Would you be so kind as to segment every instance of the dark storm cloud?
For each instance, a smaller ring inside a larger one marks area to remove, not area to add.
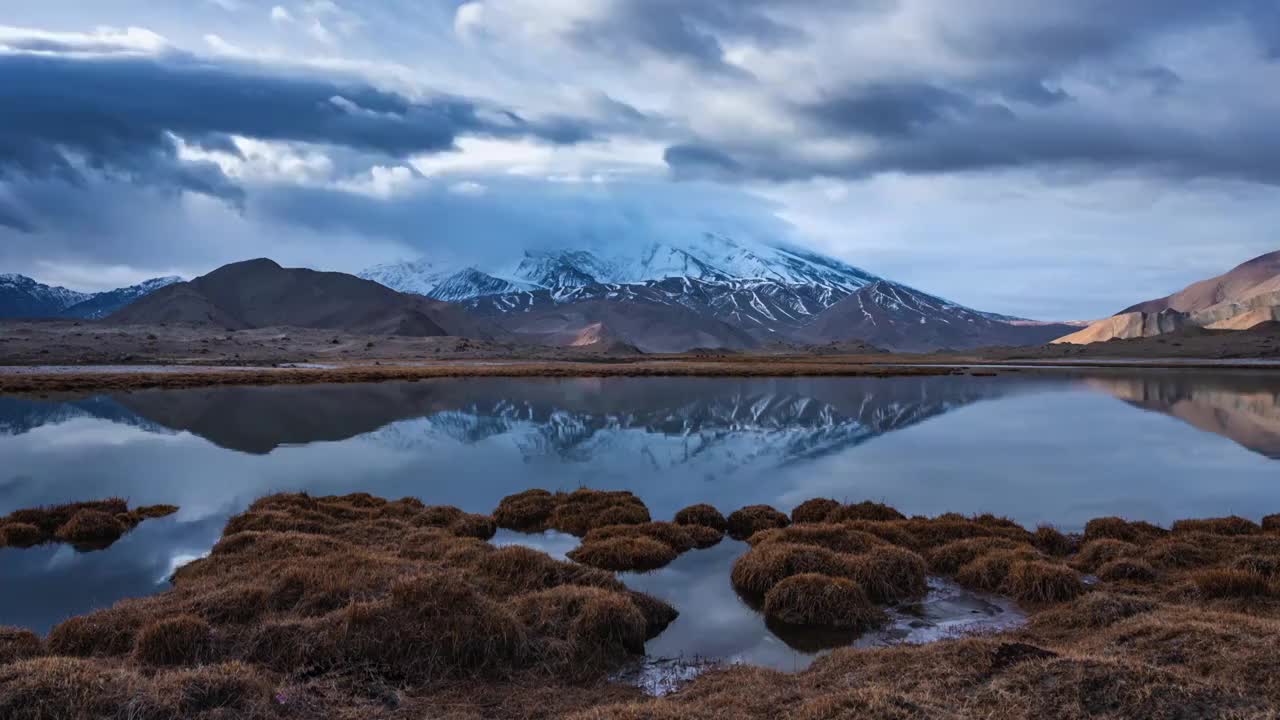
[[[737,176],[783,181],[819,177],[866,178],[880,173],[937,174],[1020,168],[1075,167],[1103,172],[1138,169],[1169,177],[1234,179],[1280,185],[1280,137],[1274,132],[1275,118],[1244,118],[1230,127],[1199,130],[1152,122],[1127,123],[1081,113],[1032,112],[1021,116],[1006,110],[943,119],[924,113],[932,122],[914,124],[909,136],[898,132],[900,126],[888,124],[886,134],[874,137],[870,147],[853,159],[816,159],[773,147],[724,148],[711,145],[683,145],[665,157],[677,177],[722,177],[732,168]],[[716,157],[713,173],[698,157]]]
[[[158,56],[69,57],[0,53],[0,174],[63,178],[76,183],[82,168],[122,175],[138,182],[170,185],[235,200],[242,192],[213,165],[179,160],[174,135],[208,149],[231,150],[229,136],[323,144],[394,157],[451,150],[458,135],[472,134],[502,137],[533,137],[554,143],[576,143],[593,137],[589,124],[565,116],[532,122],[509,110],[487,107],[467,99],[447,97],[415,100],[363,84],[277,72],[248,64],[221,64],[172,53]]]
[[[975,62],[971,69],[951,77],[913,79],[908,76],[838,88],[806,103],[782,102],[801,132],[793,137],[751,138],[719,137],[713,132],[674,143],[665,158],[675,177],[789,180],[829,177],[859,179],[886,172],[939,173],[1050,167],[1087,168],[1102,172],[1135,169],[1178,178],[1213,177],[1280,185],[1280,111],[1263,97],[1231,96],[1232,90],[1203,84],[1189,89],[1174,69],[1146,61],[1142,51],[1157,36],[1186,44],[1188,34],[1216,27],[1243,28],[1266,54],[1280,35],[1280,2],[1252,0],[1137,0],[1121,3],[1093,0],[1050,6],[977,0],[941,9],[931,19],[944,45]],[[848,142],[850,152],[819,157],[797,150],[799,137]],[[1083,91],[1078,98],[1062,86],[1072,71]],[[1190,54],[1180,61],[1211,63],[1214,59]],[[1255,68],[1264,73],[1267,60],[1259,54]],[[1131,102],[1140,93],[1154,100],[1144,104]]]
[[[786,2],[770,0],[620,0],[612,4],[607,15],[575,26],[569,38],[581,47],[610,54],[646,51],[691,64],[703,70],[728,75],[746,75],[742,69],[728,64],[724,57],[724,40],[747,39],[762,47],[774,47],[802,41],[806,33],[778,16],[780,11],[817,7],[890,7],[893,0],[790,0]]]
[[[1009,109],[996,105],[982,105],[965,95],[926,83],[876,83],[849,93],[831,96],[803,108],[804,113],[830,129],[884,137],[907,137],[926,127],[950,118],[983,114],[995,117],[1009,114]]]

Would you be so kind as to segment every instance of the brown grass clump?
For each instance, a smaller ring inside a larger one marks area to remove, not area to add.
[[[919,555],[906,549],[890,546],[875,547],[864,554],[856,556],[853,563],[853,575],[875,602],[889,604],[922,598],[927,593],[926,563]]]
[[[850,575],[849,565],[840,555],[820,547],[782,543],[767,543],[753,548],[736,560],[731,572],[731,582],[738,591],[749,599],[762,600],[769,590],[787,577],[800,574],[815,573],[837,577]]]
[[[0,525],[0,548],[4,547],[27,548],[32,547],[46,541],[46,537],[38,527],[28,523],[11,522]]]
[[[1154,610],[1157,606],[1156,602],[1142,597],[1105,592],[1091,592],[1080,597],[1071,603],[1053,608],[1037,615],[1031,622],[1034,630],[1060,633],[1067,631],[1108,627],[1128,618]]]
[[[931,551],[928,555],[929,569],[942,575],[953,575],[962,567],[983,555],[1000,550],[1014,550],[1020,547],[1019,543],[1006,538],[988,537],[980,537],[953,541]]]
[[[708,504],[696,504],[682,509],[675,514],[674,521],[677,525],[707,527],[718,531],[723,534],[727,529],[727,520],[715,507]]]
[[[550,492],[540,489],[531,489],[503,498],[493,513],[497,526],[521,532],[540,532],[547,529],[547,522],[558,503]]]
[[[1118,517],[1105,517],[1091,520],[1086,524],[1083,538],[1085,542],[1101,539],[1111,539],[1123,541],[1129,543],[1142,544],[1168,535],[1169,531],[1147,522],[1137,521],[1131,522]]]
[[[593,663],[611,655],[643,653],[645,640],[649,637],[646,617],[633,601],[624,596],[596,588],[563,586],[520,597],[514,611],[524,624],[553,645],[551,656],[561,655],[578,663]]]
[[[1261,532],[1262,528],[1258,524],[1238,516],[1228,516],[1230,517],[1189,520],[1179,520],[1173,524],[1172,529],[1175,534],[1181,534],[1193,532],[1200,532],[1217,535],[1226,535],[1230,536],[1255,534]]]
[[[1280,574],[1280,556],[1248,554],[1240,556],[1233,560],[1230,565],[1231,569],[1258,574],[1269,579],[1276,579]]]
[[[647,508],[641,500],[628,491],[602,491],[583,488],[569,493],[552,494],[544,490],[530,490],[503,498],[493,515],[498,526],[522,532],[540,532],[551,528],[583,538],[591,529],[613,525],[648,523],[651,519]]]
[[[865,591],[857,584],[847,579],[812,573],[789,576],[769,590],[764,599],[763,612],[772,619],[792,625],[825,627],[861,630],[882,625],[886,620],[885,614],[872,604]]]
[[[124,607],[117,607],[81,616],[72,617],[54,627],[47,638],[47,646],[50,654],[83,657],[119,656],[128,654],[132,651],[138,626],[143,619],[140,613]]]
[[[601,491],[586,489],[579,489],[565,495],[556,496],[561,500],[548,520],[549,527],[580,537],[585,536],[591,529],[613,525],[648,523],[651,519],[647,507],[632,493],[624,491]]]
[[[1239,598],[1249,598],[1265,596],[1271,591],[1271,586],[1266,576],[1251,571],[1235,569],[1211,569],[1194,572],[1191,577],[1191,583],[1200,597],[1208,599]]]
[[[125,525],[113,515],[95,510],[81,510],[57,530],[56,537],[64,542],[91,547],[104,547],[116,542],[126,531]]]
[[[1038,560],[1037,555],[1034,550],[1027,548],[1023,550],[999,550],[983,554],[960,568],[955,575],[955,580],[963,586],[982,591],[995,593],[1001,591],[1013,566],[1020,562]]]
[[[0,626],[0,665],[37,656],[43,654],[43,645],[39,637],[27,630],[14,627]]]
[[[273,704],[273,684],[258,670],[252,666],[241,662],[231,662],[164,674],[156,677],[153,695],[178,717],[198,716],[203,713],[225,714],[235,718],[254,717],[269,717],[277,714]]]
[[[1147,547],[1142,558],[1158,569],[1183,569],[1200,566],[1212,561],[1212,555],[1202,547],[1185,541],[1170,538],[1158,541]]]
[[[452,571],[428,572],[397,579],[387,595],[379,599],[352,603],[339,612],[335,631],[336,651],[345,663],[372,667],[390,678],[423,681],[444,678],[495,674],[508,670],[526,654],[528,641],[527,630],[509,609],[478,592],[464,576]]]
[[[145,682],[134,673],[82,659],[58,657],[41,657],[0,666],[0,716],[8,720],[33,720],[119,718],[129,717],[122,712],[145,697]]]
[[[137,636],[134,653],[139,662],[150,665],[163,666],[192,665],[209,658],[212,648],[212,628],[205,620],[189,615],[183,615],[158,621],[144,626]]]
[[[670,546],[679,554],[694,549],[704,549],[719,543],[723,538],[723,534],[711,528],[700,525],[681,525],[663,522],[651,522],[637,525],[618,525],[602,527],[591,530],[583,539],[584,544],[620,537],[643,537],[653,539]]]
[[[896,509],[884,504],[870,501],[864,501],[859,503],[842,505],[830,511],[824,519],[827,522],[843,522],[853,520],[863,520],[881,522],[901,520],[906,520],[905,516]]]
[[[1062,557],[1072,554],[1079,548],[1075,540],[1051,526],[1041,524],[1034,533],[1033,544],[1042,552],[1051,556]]]
[[[1262,518],[1260,525],[1263,530],[1267,532],[1275,532],[1280,531],[1280,514],[1271,514]]]
[[[56,506],[18,510],[0,518],[0,547],[26,548],[41,544],[58,541],[71,543],[80,551],[100,550],[106,548],[146,519],[163,517],[177,511],[176,506],[164,505],[144,506],[131,511],[123,499],[111,498],[105,500],[74,503]]]
[[[649,537],[638,536],[636,537],[616,537],[584,543],[568,553],[568,558],[587,565],[611,571],[634,571],[645,572],[658,569],[670,564],[680,553],[670,545]]]
[[[794,508],[791,514],[792,523],[818,523],[825,522],[828,515],[833,511],[841,507],[841,503],[835,500],[826,498],[814,498],[801,503]]]
[[[744,540],[763,530],[787,527],[790,523],[790,519],[784,514],[768,505],[754,505],[742,508],[730,514],[727,520],[727,531],[730,537],[739,540]]]
[[[1040,561],[1021,561],[1012,565],[1000,591],[1019,602],[1037,604],[1059,603],[1075,599],[1085,592],[1084,586],[1076,572],[1064,565]]]
[[[1157,577],[1156,570],[1147,562],[1141,559],[1121,558],[1103,564],[1097,571],[1097,576],[1104,581],[1113,582],[1131,581],[1136,582],[1153,582]]]
[[[815,524],[796,525],[784,528],[764,530],[753,534],[747,541],[753,546],[771,543],[783,543],[819,546],[838,553],[859,554],[887,544],[882,539],[844,524],[835,524],[821,523]]]
[[[1082,546],[1072,562],[1082,571],[1093,572],[1105,564],[1122,557],[1130,557],[1139,554],[1140,550],[1138,546],[1124,541],[1112,539],[1099,539],[1087,542]]]

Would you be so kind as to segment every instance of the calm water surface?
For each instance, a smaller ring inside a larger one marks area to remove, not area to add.
[[[726,513],[744,505],[764,502],[785,510],[813,496],[884,501],[909,514],[995,512],[1032,527],[1047,522],[1072,531],[1094,516],[1114,514],[1166,524],[1181,517],[1238,514],[1256,519],[1280,507],[1280,376],[1260,371],[1113,371],[1002,374],[996,377],[761,379],[464,379],[366,385],[150,391],[59,400],[0,397],[0,515],[19,508],[118,495],[136,504],[169,503],[182,507],[173,517],[147,522],[105,551],[81,554],[66,546],[0,550],[0,624],[45,630],[72,615],[163,589],[173,568],[208,552],[228,517],[265,493],[298,490],[324,494],[364,491],[489,513],[503,496],[532,487],[628,489],[642,497],[658,520],[694,502],[710,502]],[[713,549],[689,553],[656,574],[625,576],[629,585],[669,599],[683,614],[674,626],[649,644],[650,655],[740,660],[790,669],[807,665],[814,649],[807,640],[778,636],[731,591],[727,569],[746,546],[727,540]],[[938,584],[924,605],[903,610],[890,630],[856,640],[861,644],[932,638],[973,622],[998,625],[1017,619],[1016,608]],[[562,556],[577,540],[560,535],[524,536],[504,532],[494,541],[527,543]]]

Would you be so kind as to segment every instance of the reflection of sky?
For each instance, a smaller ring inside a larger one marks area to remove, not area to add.
[[[183,428],[159,429],[153,419],[70,413],[50,402],[47,424],[31,421],[15,434],[0,435],[0,514],[24,507],[113,496],[125,497],[132,504],[172,503],[182,508],[175,517],[147,522],[107,551],[82,555],[62,546],[0,551],[0,623],[46,628],[59,618],[124,597],[152,592],[176,561],[205,554],[228,517],[264,493],[298,490],[321,494],[366,491],[391,498],[413,495],[433,504],[454,504],[470,511],[490,512],[503,496],[532,487],[567,490],[582,486],[632,490],[645,500],[657,520],[695,502],[710,502],[725,511],[764,502],[786,510],[813,496],[886,501],[909,514],[995,512],[1031,526],[1044,521],[1075,529],[1091,517],[1114,514],[1166,523],[1179,517],[1239,514],[1255,518],[1280,509],[1276,462],[1167,415],[1142,411],[1078,384],[1019,383],[1012,394],[984,379],[960,377],[925,381],[910,379],[806,382],[760,381],[760,395],[785,393],[792,409],[809,401],[829,404],[803,428],[739,411],[723,426],[714,411],[690,421],[701,405],[723,402],[725,383],[684,383],[668,411],[665,398],[644,410],[663,422],[627,423],[627,409],[607,405],[614,392],[628,401],[664,380],[527,386],[538,412],[529,412],[519,381],[498,385],[519,411],[501,419],[452,403],[415,405],[344,440],[284,444],[260,455],[231,450]],[[687,588],[674,602],[718,608],[698,622],[724,624],[709,642],[741,645],[713,648],[719,653],[769,654],[758,645],[775,639],[738,630],[733,623],[756,617],[734,597],[723,571],[707,572],[716,553],[732,553],[729,546],[687,555],[662,572],[681,579],[663,586]],[[928,402],[930,411],[913,416],[912,396]],[[354,386],[334,400],[346,404],[363,391]],[[800,457],[789,453],[819,444],[824,452]],[[564,387],[566,410],[557,409],[555,387]],[[466,396],[487,390],[474,381],[464,386]],[[599,422],[601,406],[620,418]]]

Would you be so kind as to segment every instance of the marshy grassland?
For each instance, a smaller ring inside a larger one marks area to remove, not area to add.
[[[83,718],[155,719],[376,718],[572,718],[576,720],[682,720],[688,718],[878,719],[955,718],[1267,718],[1280,714],[1280,515],[1256,523],[1238,517],[1181,521],[1168,528],[1110,517],[1092,520],[1079,535],[1042,527],[1033,531],[993,515],[910,517],[879,503],[811,499],[788,515],[762,505],[724,513],[706,504],[684,509],[672,521],[654,520],[645,504],[628,492],[530,490],[504,499],[490,516],[361,494],[333,497],[286,494],[265,497],[230,520],[211,554],[178,569],[169,590],[64,621],[43,638],[17,628],[0,629],[0,717],[16,720]],[[1010,597],[1028,613],[1027,625],[996,634],[956,637],[925,645],[835,650],[799,674],[739,665],[710,670],[669,696],[656,699],[608,678],[643,655],[645,643],[665,630],[681,609],[627,588],[614,572],[655,569],[728,535],[749,543],[725,579],[773,628],[858,632],[884,624],[886,608],[923,598],[929,576],[944,576],[968,588]],[[555,529],[582,538],[569,563],[522,546],[495,546],[489,541],[499,527],[526,533]]]

